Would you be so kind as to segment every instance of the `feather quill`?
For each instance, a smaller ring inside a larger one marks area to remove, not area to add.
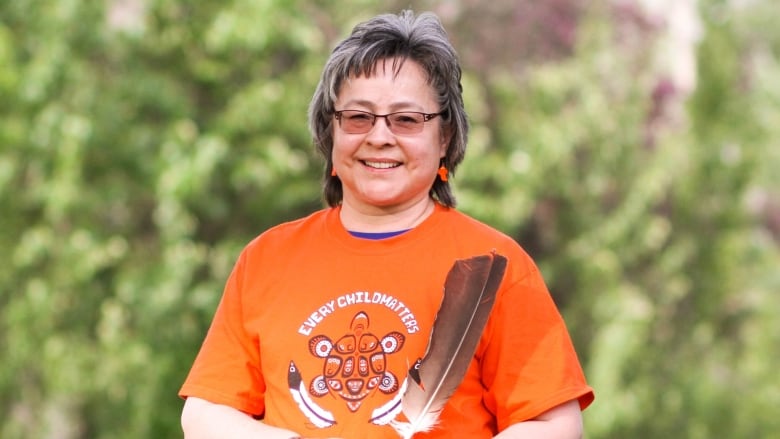
[[[450,270],[445,281],[443,298],[433,326],[426,354],[412,366],[407,377],[406,390],[401,402],[402,410],[406,421],[395,419],[390,423],[403,439],[410,439],[415,433],[428,431],[436,425],[440,413],[449,398],[460,384],[471,361],[495,300],[495,296],[506,267],[506,258],[493,252],[489,254],[456,261]]]

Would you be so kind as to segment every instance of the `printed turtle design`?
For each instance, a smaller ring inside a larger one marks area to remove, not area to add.
[[[323,335],[314,336],[309,341],[310,354],[324,359],[323,373],[312,380],[309,387],[310,394],[320,397],[332,392],[344,400],[351,412],[357,411],[365,398],[377,389],[387,395],[397,391],[399,387],[399,379],[385,368],[387,355],[398,352],[403,346],[405,339],[403,334],[393,331],[384,336],[380,339],[369,331],[369,319],[367,314],[361,311],[354,316],[350,324],[349,331],[333,343],[331,339]]]

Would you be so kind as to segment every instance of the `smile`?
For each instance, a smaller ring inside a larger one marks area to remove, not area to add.
[[[366,161],[362,161],[360,162],[369,167],[377,169],[388,169],[397,167],[401,165],[400,163],[394,162],[380,162]]]

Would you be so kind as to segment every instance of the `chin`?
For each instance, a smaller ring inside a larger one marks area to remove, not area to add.
[[[364,193],[359,199],[362,203],[378,206],[378,207],[383,206],[393,205],[402,203],[406,200],[402,197],[399,197],[394,194],[390,194],[388,190],[380,191],[372,191],[368,193]]]
[[[364,203],[379,208],[386,208],[396,206],[401,204],[404,202],[400,201],[391,199],[392,200],[384,199],[368,199],[364,201]]]

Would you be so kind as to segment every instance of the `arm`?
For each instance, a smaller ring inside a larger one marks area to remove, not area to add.
[[[199,439],[222,438],[242,439],[246,438],[287,439],[300,436],[297,433],[265,424],[238,410],[228,406],[212,403],[202,399],[188,396],[184,405],[181,418],[181,422],[185,439]]]
[[[583,426],[580,408],[577,400],[572,400],[548,410],[537,417],[531,420],[511,425],[495,437],[497,439],[531,439],[535,438],[556,439],[578,439],[582,438]]]

